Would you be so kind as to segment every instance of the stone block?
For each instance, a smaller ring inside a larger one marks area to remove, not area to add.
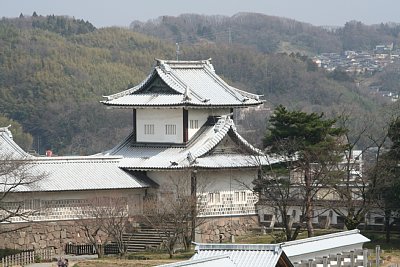
[[[44,240],[40,240],[39,243],[39,248],[41,248],[42,249],[47,247],[47,242]]]
[[[55,229],[54,225],[50,225],[48,226],[47,227],[47,231],[49,232],[53,232]]]
[[[41,238],[40,239],[40,235],[36,234],[32,237],[34,237],[34,240],[37,244],[39,242]]]
[[[61,239],[65,239],[67,236],[66,232],[67,231],[63,230],[59,233],[61,234]]]
[[[225,226],[225,223],[223,219],[219,219],[217,225],[221,227]]]
[[[56,231],[52,233],[54,234],[53,235],[55,239],[60,239],[61,237],[61,231]]]

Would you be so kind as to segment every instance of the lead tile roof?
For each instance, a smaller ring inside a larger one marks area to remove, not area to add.
[[[28,154],[24,151],[13,141],[8,133],[0,128],[0,159],[8,159],[6,155],[12,155],[12,159],[19,160],[26,160],[26,164],[21,165],[23,169],[29,175],[33,175],[33,177],[43,176],[44,178],[39,181],[32,186],[19,185],[14,191],[24,192],[29,191],[57,191],[88,190],[142,188],[149,186],[138,174],[138,178],[133,173],[129,173],[123,170],[118,167],[121,158],[114,156],[54,157],[35,157]],[[13,185],[9,181],[10,176],[0,176],[0,182],[5,179],[9,179],[5,187]]]
[[[190,167],[209,168],[227,168],[250,167],[256,167],[262,164],[264,165],[278,161],[278,159],[269,159],[262,153],[242,138],[237,132],[232,120],[227,116],[223,116],[215,123],[206,125],[198,131],[201,133],[197,136],[187,145],[143,144],[135,143],[133,135],[128,136],[126,139],[114,148],[106,152],[105,155],[118,155],[123,157],[118,165],[122,168],[143,170],[154,169],[178,169]],[[236,151],[213,151],[225,137],[235,139],[237,148]]]
[[[4,158],[17,158],[19,159],[32,157],[27,153],[13,141],[11,132],[9,131],[8,127],[0,127],[0,155]]]
[[[229,255],[220,255],[216,256],[194,260],[188,260],[180,262],[171,263],[169,264],[159,265],[159,267],[181,267],[185,266],[206,267],[234,267],[238,266],[232,262],[234,261],[231,260]]]
[[[230,257],[228,258],[238,267],[245,267],[249,266],[256,267],[262,266],[267,267],[275,267],[277,264],[280,257],[284,254],[280,245],[262,244],[196,244],[194,256],[190,259],[193,260],[206,259],[212,257],[225,255]],[[288,265],[290,266],[289,260]]]
[[[216,74],[210,60],[196,61],[171,61],[157,60],[157,64],[145,80],[138,85],[129,89],[112,95],[106,96],[106,100],[100,102],[107,105],[119,107],[127,106],[140,108],[141,107],[180,106],[220,107],[242,107],[258,105],[264,102],[259,95],[252,94],[233,87],[229,85]],[[156,76],[163,80],[175,93],[171,94],[157,92],[151,93],[142,93],[143,89],[150,84]]]
[[[64,191],[87,190],[116,189],[127,189],[147,187],[132,175],[119,168],[118,165],[120,158],[114,157],[104,158],[98,157],[59,157],[36,159],[33,169],[36,173],[45,173],[45,178],[36,185],[38,191]]]
[[[362,244],[365,242],[369,242],[370,240],[361,234],[359,230],[355,228],[355,230],[346,231],[330,234],[314,237],[281,243],[282,248],[285,252],[288,257],[294,257],[294,256],[328,250],[339,247],[345,247],[353,245]]]

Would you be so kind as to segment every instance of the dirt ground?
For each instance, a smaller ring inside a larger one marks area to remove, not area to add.
[[[387,255],[382,257],[383,263],[380,265],[383,267],[391,266],[395,265],[400,266],[400,256],[395,255],[395,256],[389,254],[385,254]]]
[[[172,259],[172,260],[168,259],[158,260],[127,260],[106,259],[102,260],[90,260],[78,262],[74,263],[73,267],[112,267],[116,266],[133,267],[147,267],[154,266],[171,263],[174,262],[181,261],[183,260],[176,260]]]

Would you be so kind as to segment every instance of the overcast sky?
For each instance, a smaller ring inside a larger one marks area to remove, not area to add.
[[[347,21],[354,20],[360,21],[366,24],[375,24],[383,22],[400,22],[400,0],[287,0],[139,0],[35,0],[0,0],[0,17],[17,17],[20,13],[31,15],[35,11],[40,15],[66,15],[80,19],[88,20],[97,27],[116,26],[128,26],[134,20],[146,21],[164,15],[176,16],[183,13],[192,13],[210,15],[226,15],[230,16],[239,12],[256,12],[270,15],[290,18],[315,25],[322,25],[343,26]]]

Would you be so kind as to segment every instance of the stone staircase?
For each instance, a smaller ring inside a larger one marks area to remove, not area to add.
[[[141,227],[138,231],[131,233],[127,233],[123,234],[123,240],[127,248],[127,252],[139,252],[144,251],[150,249],[157,249],[162,243],[166,239],[165,235],[161,234],[155,229],[147,227]]]

